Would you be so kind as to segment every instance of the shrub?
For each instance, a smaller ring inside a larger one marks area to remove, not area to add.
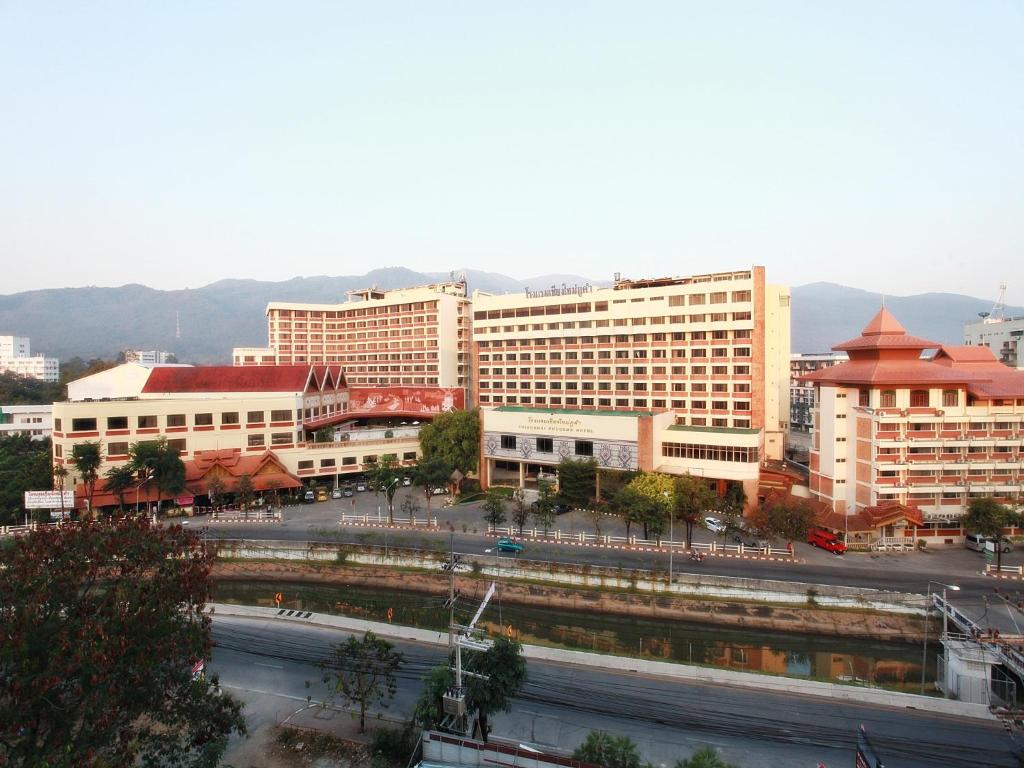
[[[408,761],[417,744],[417,733],[411,724],[404,724],[403,726],[394,728],[382,727],[374,731],[371,744],[371,750],[374,757],[383,757],[390,763],[405,765]]]

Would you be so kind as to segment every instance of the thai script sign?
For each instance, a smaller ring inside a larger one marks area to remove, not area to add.
[[[25,509],[54,509],[64,507],[73,508],[75,504],[74,490],[63,491],[63,500],[61,491],[24,491],[24,505]]]
[[[531,299],[549,297],[574,295],[580,297],[593,291],[593,287],[590,283],[569,285],[563,282],[560,286],[553,284],[550,288],[534,291],[527,287],[525,289],[526,298]]]

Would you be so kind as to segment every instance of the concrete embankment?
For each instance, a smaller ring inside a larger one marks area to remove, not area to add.
[[[946,699],[926,697],[874,688],[841,685],[817,681],[778,677],[741,671],[664,662],[529,645],[523,645],[523,654],[526,658],[676,679],[687,682],[753,688],[787,694],[818,697],[888,707],[919,709],[937,714],[991,720],[993,716],[986,706]],[[216,614],[266,620],[304,623],[352,632],[372,631],[383,637],[444,646],[449,642],[447,633],[337,616],[261,607],[215,604],[210,607]]]
[[[910,642],[922,640],[924,628],[920,597],[873,590],[787,582],[681,575],[671,587],[646,571],[590,568],[503,560],[500,565],[481,566],[456,576],[457,588],[464,594],[475,594],[483,582],[495,578],[500,581],[503,601],[577,611],[710,624],[739,628]],[[363,548],[316,545],[305,548],[223,544],[213,574],[215,579],[302,583],[347,584],[441,595],[449,590],[449,576],[439,569],[443,558],[438,553],[409,550],[385,553]]]

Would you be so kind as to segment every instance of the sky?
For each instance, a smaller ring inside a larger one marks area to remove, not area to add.
[[[764,264],[770,281],[793,285],[825,280],[896,295],[942,290],[994,298],[1005,281],[1008,304],[1024,302],[1024,0],[893,2],[436,2],[60,2],[0,0],[0,291],[139,282],[157,288],[197,287],[228,276],[281,281],[298,275],[353,274],[392,264],[433,271],[471,267],[525,278],[555,272],[591,277],[680,275]]]

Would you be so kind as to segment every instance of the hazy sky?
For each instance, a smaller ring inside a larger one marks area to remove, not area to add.
[[[0,0],[0,255],[4,293],[43,287],[138,282],[162,288],[197,286],[228,276],[278,280],[298,275],[359,273],[388,264],[428,270],[473,267],[521,276],[568,271],[606,280],[614,272],[649,277],[766,264],[771,280],[795,285],[823,279],[901,295],[938,289],[995,298],[999,281],[1009,282],[1008,301],[1024,305],[1024,1],[896,2],[462,2],[62,2]]]

